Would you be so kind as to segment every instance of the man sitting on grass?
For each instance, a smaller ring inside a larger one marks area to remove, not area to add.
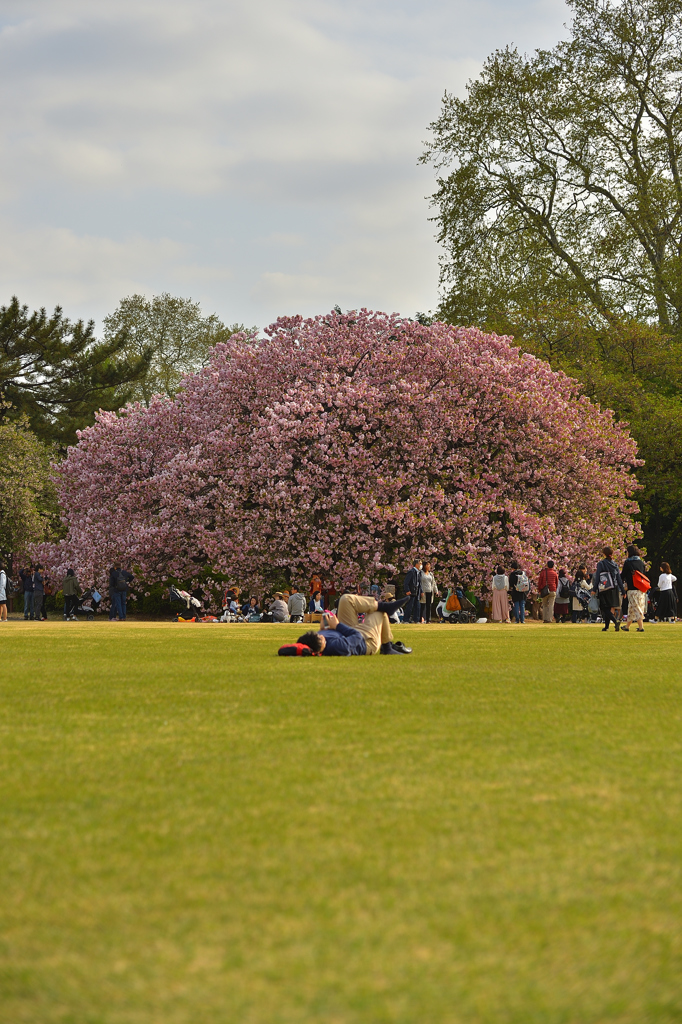
[[[300,637],[298,642],[310,648],[313,653],[332,656],[370,655],[379,652],[383,654],[406,654],[412,651],[401,643],[394,644],[388,617],[409,600],[386,602],[348,592],[340,598],[338,608],[338,620],[334,615],[324,614],[319,632],[309,632]],[[364,622],[359,621],[359,614],[364,614]]]

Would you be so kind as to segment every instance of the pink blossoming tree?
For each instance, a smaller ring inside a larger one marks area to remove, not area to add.
[[[35,552],[57,573],[72,564],[85,582],[102,585],[115,558],[131,565],[144,582],[196,579],[207,568],[237,580],[266,583],[285,574],[294,582],[316,574],[337,584],[390,577],[416,553],[436,561],[443,579],[452,569],[474,584],[486,579],[497,561],[515,558],[534,573],[551,553],[561,562],[590,561],[606,541],[618,551],[634,533],[636,447],[625,426],[580,395],[574,381],[514,347],[509,339],[437,323],[430,326],[365,310],[344,315],[280,318],[260,341],[240,334],[215,347],[209,366],[186,379],[177,398],[99,415],[56,471],[68,535],[66,541]]]

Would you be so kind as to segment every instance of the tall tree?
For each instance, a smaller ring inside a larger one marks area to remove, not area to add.
[[[227,340],[235,331],[244,330],[243,325],[225,326],[215,314],[202,315],[199,303],[192,300],[164,293],[149,299],[136,293],[121,300],[116,311],[104,319],[104,340],[114,339],[123,333],[126,337],[125,351],[134,359],[151,349],[152,357],[147,373],[133,386],[132,397],[148,405],[153,395],[174,396],[179,388],[183,375],[196,371],[208,361],[209,352],[217,342]]]
[[[0,307],[0,418],[5,420],[26,417],[33,431],[42,439],[64,447],[76,441],[76,430],[92,424],[97,409],[117,409],[126,399],[131,385],[146,374],[151,356],[146,350],[132,355],[125,350],[126,338],[121,332],[111,335],[102,343],[94,338],[94,324],[67,320],[58,306],[50,317],[44,309],[32,313],[14,297],[7,306]]]
[[[651,556],[682,563],[682,117],[682,5],[676,0],[567,0],[574,14],[568,39],[526,58],[510,47],[493,54],[463,100],[447,94],[423,161],[433,161],[440,173],[434,201],[443,246],[441,316],[451,322],[472,324],[515,336],[518,344],[578,378],[588,394],[629,422],[646,464],[638,475],[645,488],[640,495],[645,542]]]
[[[423,157],[444,171],[433,199],[446,254],[442,264],[445,313],[458,322],[484,322],[539,295],[578,305],[586,303],[602,314],[651,320],[678,333],[682,328],[682,7],[678,0],[567,0],[573,12],[570,38],[527,58],[511,47],[492,54],[464,100],[446,93],[440,118],[432,124],[433,139]]]

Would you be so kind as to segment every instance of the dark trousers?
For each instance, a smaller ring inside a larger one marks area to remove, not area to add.
[[[431,620],[432,609],[433,599],[433,595],[431,592],[427,592],[424,594],[425,600],[425,604],[422,606],[425,622],[429,623]]]
[[[24,618],[28,620],[30,612],[30,619],[34,620],[34,592],[24,591]]]
[[[36,619],[41,619],[44,614],[44,592],[34,592],[34,611]]]
[[[611,590],[604,591],[599,594],[599,602],[602,618],[605,626],[609,626],[612,620],[615,625],[618,621],[611,611],[613,607],[620,608],[620,596],[617,591]]]
[[[513,601],[513,610],[516,623],[525,623],[525,597],[520,597],[522,598],[515,597]]]
[[[78,604],[78,599],[77,595],[65,595],[64,602],[64,617],[67,618],[74,614]]]
[[[127,592],[112,590],[110,594],[111,600],[111,605],[109,617],[111,620],[117,616],[120,620],[126,620],[126,614]]]
[[[404,621],[409,622],[420,622],[421,618],[421,614],[419,597],[412,595],[404,607]]]

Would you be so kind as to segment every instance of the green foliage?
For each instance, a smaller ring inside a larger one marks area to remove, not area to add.
[[[682,9],[676,0],[568,0],[574,16],[569,39],[527,58],[511,47],[491,55],[464,101],[446,93],[440,118],[432,124],[433,140],[424,156],[443,172],[433,199],[446,255],[441,269],[445,293],[442,310],[454,323],[483,323],[542,295],[550,301],[589,306],[602,314],[656,321],[663,327],[682,330]]]
[[[95,340],[93,323],[73,322],[64,317],[60,306],[49,317],[44,309],[32,313],[14,297],[8,306],[0,307],[0,397],[5,403],[0,408],[0,416],[6,420],[26,416],[32,430],[44,441],[58,443],[62,448],[76,441],[76,430],[92,424],[97,409],[117,409],[127,399],[131,383],[143,377],[149,364],[150,353],[144,349],[133,354],[125,351],[126,339],[122,333],[111,333],[103,343]]]
[[[605,407],[616,409],[619,418],[628,422],[645,464],[636,471],[643,490],[638,494],[645,543],[649,556],[657,566],[662,558],[682,566],[682,343],[657,327],[630,320],[617,320],[556,303],[540,301],[525,309],[498,319],[492,326],[497,332],[513,334],[520,347],[548,360],[553,366],[580,380],[585,393]]]
[[[682,857],[679,626],[648,626],[644,635],[602,634],[599,626],[402,627],[398,635],[415,648],[411,657],[277,659],[275,650],[304,631],[298,625],[210,626],[63,621],[2,626],[0,777],[2,855],[0,859],[2,1024],[538,1024],[673,1024],[682,1018],[679,867]]]
[[[60,522],[56,494],[49,475],[51,450],[37,438],[29,428],[26,416],[18,420],[0,423],[0,554],[6,558],[16,555],[23,555],[28,545],[48,539],[55,539],[63,534]]]
[[[588,394],[629,422],[646,464],[638,473],[645,541],[651,557],[682,564],[682,7],[672,0],[568,0],[574,15],[569,39],[527,58],[511,47],[492,54],[463,101],[447,93],[424,160],[432,160],[441,173],[433,200],[443,245],[441,317],[450,322],[475,325],[515,336],[518,344],[580,380]]]
[[[151,349],[152,355],[147,372],[132,388],[131,397],[147,404],[156,393],[172,398],[179,388],[183,374],[196,371],[207,362],[210,349],[218,342],[225,340],[237,331],[247,330],[243,325],[235,324],[227,328],[215,314],[203,316],[198,302],[164,293],[149,300],[138,293],[122,299],[116,311],[104,319],[104,336],[107,341],[123,335],[127,338],[123,350],[134,360]]]

